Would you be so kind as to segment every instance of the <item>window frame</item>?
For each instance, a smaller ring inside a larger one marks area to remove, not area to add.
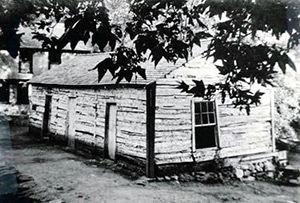
[[[192,114],[191,113],[192,119],[192,150],[193,152],[200,151],[209,150],[218,149],[220,145],[219,142],[220,129],[219,122],[218,106],[217,99],[215,98],[210,100],[206,100],[202,98],[192,98],[191,102],[191,106]],[[195,103],[203,103],[209,102],[213,102],[215,107],[214,109],[215,121],[212,125],[212,123],[204,124],[196,124],[195,113]],[[196,139],[195,128],[198,127],[205,127],[207,126],[215,126],[216,129],[215,130],[214,137],[215,135],[215,146],[196,149]]]

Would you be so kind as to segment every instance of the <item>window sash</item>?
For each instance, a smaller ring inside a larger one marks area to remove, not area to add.
[[[219,136],[218,138],[219,132],[218,118],[217,109],[217,104],[216,100],[210,100],[212,101],[203,100],[198,98],[194,98],[191,100],[192,108],[192,125],[193,129],[192,130],[192,147],[193,151],[204,150],[206,150],[212,148],[217,148],[219,144]],[[215,141],[215,145],[214,147],[210,147],[196,148],[196,128],[207,127],[208,127],[210,126],[214,127],[215,131],[214,136],[213,134]],[[202,124],[196,124],[196,115],[200,115],[201,123]],[[208,123],[203,124],[203,114],[207,116],[208,122],[207,120]],[[208,111],[202,112],[202,104],[206,104],[206,110]],[[211,123],[210,114],[213,114],[213,121],[215,121]],[[210,101],[213,106],[209,108],[210,103]],[[200,106],[196,107],[197,103],[198,105]],[[200,112],[199,110],[200,107]]]

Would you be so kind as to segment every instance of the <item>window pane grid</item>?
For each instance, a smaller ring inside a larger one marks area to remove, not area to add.
[[[200,125],[204,124],[202,125],[211,124],[215,124],[215,114],[214,112],[210,113],[212,112],[208,113],[195,113],[195,125]]]
[[[206,148],[211,147],[215,147],[216,145],[216,137],[215,139],[216,131],[216,120],[215,105],[213,101],[197,101],[199,102],[194,102],[194,119],[195,141],[195,148],[198,149]]]

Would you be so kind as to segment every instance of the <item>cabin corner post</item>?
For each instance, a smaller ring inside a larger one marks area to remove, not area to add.
[[[42,138],[46,137],[49,129],[48,130],[50,110],[52,96],[47,94],[46,96],[45,94],[45,99],[44,110],[42,122],[41,138]]]
[[[103,158],[107,158],[108,156],[108,125],[109,111],[108,113],[109,109],[109,105],[107,104],[106,103],[105,112],[105,123],[104,134],[105,132],[104,139],[104,145],[103,154]]]
[[[146,157],[146,176],[151,178],[155,177],[155,159],[154,161],[155,156],[155,152],[154,148],[155,142],[155,115],[156,95],[156,83],[155,82],[148,84],[146,87],[146,102],[147,100],[146,107]]]

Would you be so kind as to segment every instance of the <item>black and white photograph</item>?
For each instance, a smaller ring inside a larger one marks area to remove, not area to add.
[[[0,0],[0,203],[186,203],[300,203],[300,0]]]

